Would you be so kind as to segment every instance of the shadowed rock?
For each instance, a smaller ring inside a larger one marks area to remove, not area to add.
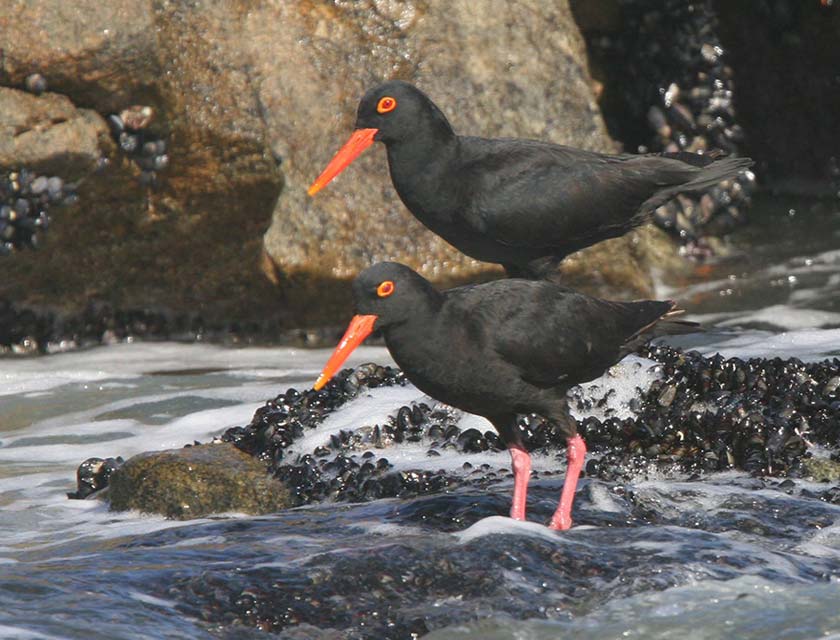
[[[137,106],[150,108],[154,115],[142,129],[148,139],[165,143],[167,162],[151,182],[136,161],[108,140],[107,162],[78,186],[79,205],[54,213],[45,253],[20,252],[7,261],[0,294],[22,308],[54,311],[58,319],[80,317],[91,302],[113,308],[201,315],[199,327],[261,322],[277,331],[342,323],[349,307],[349,279],[375,259],[401,260],[443,285],[501,275],[497,267],[471,261],[426,230],[405,209],[390,186],[382,149],[372,150],[329,190],[313,199],[304,190],[352,128],[356,102],[366,87],[395,76],[416,82],[442,106],[458,131],[488,136],[534,137],[597,150],[613,150],[593,96],[583,43],[565,1],[549,5],[531,0],[499,5],[497,11],[477,12],[470,2],[334,3],[301,1],[257,4],[226,0],[197,8],[187,1],[98,3],[37,0],[16,3],[0,25],[0,84],[23,88],[35,73],[46,87],[104,118]],[[650,295],[651,280],[641,247],[649,245],[644,234],[595,249],[585,262],[569,263],[570,282],[603,294]],[[56,175],[85,174],[76,158],[69,156]],[[43,148],[43,135],[27,146]],[[46,94],[28,100],[59,100]],[[56,132],[68,124],[52,122]]]
[[[101,156],[113,148],[104,120],[95,112],[85,109],[79,109],[65,96],[49,93],[39,97],[17,90],[0,87],[0,169],[25,166],[31,170],[43,173],[55,173],[61,171],[66,179],[76,179],[86,176],[96,165]]]

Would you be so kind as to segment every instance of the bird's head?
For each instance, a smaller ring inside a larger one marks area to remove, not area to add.
[[[441,132],[445,135],[452,135],[451,127],[435,104],[421,91],[411,84],[403,81],[391,80],[367,91],[359,103],[355,128],[350,138],[336,154],[321,174],[309,188],[308,194],[312,196],[333,179],[375,141],[391,144],[410,139],[416,135],[427,135],[431,132]]]
[[[352,284],[356,315],[352,318],[344,335],[328,361],[314,386],[316,390],[321,389],[339,369],[352,352],[376,329],[386,329],[414,318],[422,318],[436,303],[440,295],[428,281],[405,265],[393,262],[383,262],[376,264],[361,272]]]

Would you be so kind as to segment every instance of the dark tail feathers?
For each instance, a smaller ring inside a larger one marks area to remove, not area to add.
[[[690,181],[674,189],[674,194],[682,192],[690,192],[704,190],[713,186],[724,180],[733,178],[740,172],[750,168],[754,164],[752,159],[748,158],[733,157],[717,160],[707,165]]]
[[[670,335],[677,335],[704,331],[699,323],[683,320],[674,319],[675,317],[683,314],[684,310],[677,308],[675,301],[667,300],[671,307],[668,311],[640,329],[626,340],[621,351],[625,355],[633,352],[640,346],[655,338]]]
[[[754,163],[751,158],[729,157],[717,160],[710,160],[710,156],[706,156],[684,152],[661,154],[661,156],[680,161],[697,168],[688,175],[692,178],[680,184],[675,184],[659,191],[652,197],[644,203],[641,210],[647,215],[680,193],[689,193],[703,191],[716,185],[721,181],[735,177],[738,173],[750,168]]]

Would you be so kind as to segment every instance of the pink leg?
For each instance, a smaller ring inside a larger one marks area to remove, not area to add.
[[[559,505],[550,522],[549,527],[558,530],[566,530],[570,528],[572,523],[571,516],[571,511],[578,479],[586,453],[586,446],[583,440],[578,434],[567,440],[568,467]]]
[[[511,456],[514,475],[514,489],[512,505],[510,512],[510,517],[516,520],[525,520],[527,488],[531,472],[531,462],[529,454],[522,448],[512,445],[509,449]]]

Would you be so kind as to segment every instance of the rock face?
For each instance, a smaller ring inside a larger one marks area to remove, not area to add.
[[[351,131],[358,98],[367,87],[395,76],[416,82],[441,105],[458,131],[485,135],[534,137],[602,151],[615,148],[605,131],[591,87],[583,43],[566,2],[499,2],[479,13],[468,0],[446,3],[365,1],[249,3],[242,0],[225,0],[196,7],[186,0],[97,3],[93,1],[15,0],[0,18],[0,85],[48,92],[38,97],[7,89],[3,99],[17,101],[23,130],[46,114],[49,125],[0,142],[0,171],[16,169],[43,156],[59,161],[60,177],[80,179],[77,205],[54,212],[49,237],[41,252],[20,251],[5,260],[0,299],[66,318],[81,318],[91,303],[145,313],[163,310],[196,316],[197,328],[246,321],[288,328],[341,323],[349,311],[348,280],[373,261],[386,258],[404,261],[441,284],[498,276],[500,269],[467,259],[426,230],[403,208],[390,184],[381,148],[372,150],[314,200],[304,190]],[[593,272],[581,283],[611,283],[596,292],[637,296],[650,294],[651,278],[625,239],[602,251],[578,273]],[[151,176],[126,140],[104,135],[103,121],[130,108],[154,114],[140,127],[147,139],[165,147],[166,166]],[[615,261],[616,245],[628,260]]]
[[[819,192],[836,197],[840,188],[840,156],[836,142],[840,136],[840,121],[835,110],[826,106],[840,104],[840,83],[837,76],[840,60],[837,38],[840,31],[840,4],[832,0],[805,2],[790,0],[756,3],[754,11],[739,11],[735,4],[724,0],[713,0],[721,19],[721,39],[728,49],[736,77],[746,77],[750,80],[739,84],[738,109],[747,133],[744,146],[746,152],[758,160],[757,170],[773,188],[796,191],[816,187]]]
[[[266,468],[250,456],[225,443],[193,446],[181,449],[141,454],[130,459],[110,476],[108,497],[112,509],[120,511],[134,509],[147,513],[154,513],[177,519],[187,519],[231,511],[258,514],[275,512],[291,506],[292,502],[289,492],[282,483],[268,476]]]
[[[304,11],[293,3],[278,3],[271,16],[253,14],[248,22],[257,72],[264,76],[260,96],[266,106],[272,147],[289,160],[284,166],[287,184],[266,237],[266,249],[280,269],[287,273],[316,271],[329,276],[348,278],[375,260],[387,258],[402,261],[436,279],[471,276],[492,268],[461,255],[424,228],[406,211],[390,183],[382,146],[373,147],[343,176],[312,199],[304,193],[307,187],[353,130],[358,100],[366,89],[394,76],[417,84],[440,106],[458,132],[480,135],[535,137],[600,150],[612,150],[592,93],[583,43],[566,3],[497,3],[496,10],[477,12],[472,1],[384,3],[370,1],[316,5]],[[286,55],[280,68],[267,45],[274,42]]]
[[[78,205],[54,212],[49,238],[40,252],[19,252],[3,264],[7,277],[0,280],[0,298],[78,323],[93,303],[101,308],[191,314],[197,334],[212,326],[232,324],[255,316],[249,304],[257,300],[266,317],[282,324],[283,303],[259,270],[262,242],[283,178],[266,144],[265,125],[243,54],[240,3],[223,2],[199,12],[190,3],[116,2],[104,7],[93,1],[66,3],[55,0],[18,3],[0,19],[0,38],[4,43],[0,83],[23,87],[28,73],[42,73],[49,90],[63,93],[73,104],[93,109],[103,118],[138,105],[149,107],[154,115],[143,131],[166,145],[170,165],[158,174],[157,185],[141,185],[141,167],[112,142],[105,154],[109,163],[78,186]],[[74,162],[67,162],[63,171],[80,173]],[[33,41],[13,34],[39,34]]]
[[[600,101],[609,130],[631,152],[722,152],[728,155],[738,155],[743,151],[744,133],[735,106],[739,101],[739,86],[719,34],[720,23],[711,0],[664,0],[660,2],[635,0],[572,0],[572,7],[587,41],[594,73],[605,85]],[[744,171],[736,178],[726,180],[702,193],[682,194],[659,207],[654,214],[654,222],[680,242],[685,253],[701,258],[716,254],[721,249],[716,239],[745,223],[755,185],[755,176],[752,171]]]

